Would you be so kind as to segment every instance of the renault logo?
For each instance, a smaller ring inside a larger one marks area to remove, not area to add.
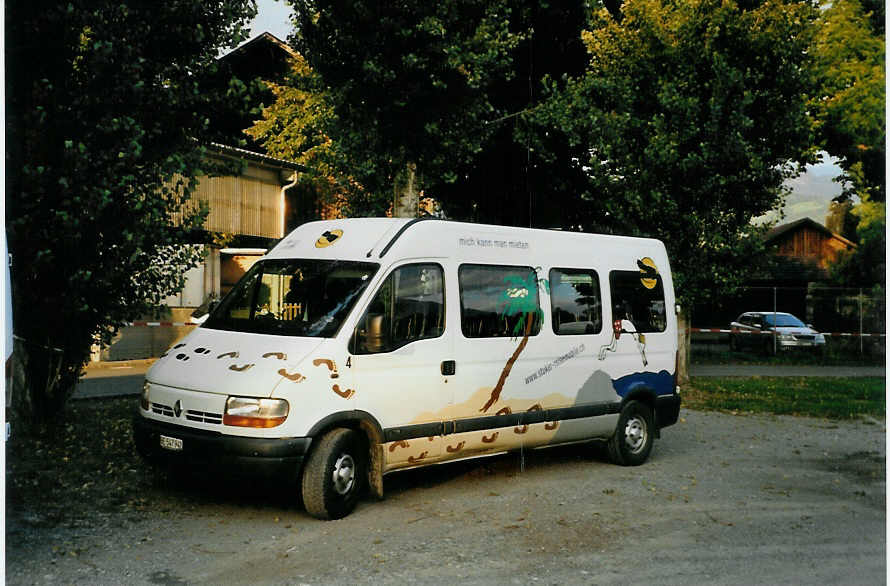
[[[178,418],[181,414],[183,410],[182,408],[182,404],[181,400],[177,400],[175,403],[173,408],[175,416]]]

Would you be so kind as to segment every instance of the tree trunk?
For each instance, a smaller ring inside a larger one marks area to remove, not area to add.
[[[677,380],[678,384],[687,384],[689,381],[689,369],[691,345],[691,333],[690,328],[691,320],[686,311],[681,308],[677,316],[678,328],[678,343]]]
[[[419,208],[419,194],[417,189],[416,174],[416,164],[412,162],[408,162],[404,170],[397,176],[394,186],[393,217],[404,218],[412,218],[417,217]]]
[[[18,423],[27,424],[51,419],[61,412],[73,391],[78,379],[81,365],[73,365],[66,363],[64,353],[60,350],[42,345],[17,340],[15,347],[15,362],[12,395],[9,406]]]

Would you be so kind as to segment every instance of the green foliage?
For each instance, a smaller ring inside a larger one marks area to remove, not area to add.
[[[811,124],[804,97],[810,88],[807,68],[808,31],[815,12],[807,2],[779,2],[744,4],[706,0],[667,4],[657,0],[630,0],[623,4],[620,24],[604,10],[597,12],[584,36],[590,58],[586,74],[570,80],[564,90],[551,82],[548,102],[528,117],[536,124],[531,139],[559,131],[583,154],[578,161],[588,181],[580,195],[584,229],[656,237],[665,241],[672,259],[677,291],[682,302],[705,301],[735,287],[756,264],[749,261],[761,248],[759,232],[749,221],[782,204],[784,180],[796,174],[799,164],[812,160]]]
[[[886,198],[885,175],[886,156],[885,91],[885,44],[883,30],[883,3],[863,3],[858,0],[840,0],[827,3],[821,12],[811,52],[814,60],[813,68],[818,88],[811,102],[812,111],[818,122],[819,138],[827,152],[840,158],[840,165],[844,172],[840,179],[844,186],[843,199],[855,196],[882,203]],[[873,18],[879,10],[881,19]]]
[[[54,412],[62,406],[97,338],[107,339],[119,323],[136,317],[182,286],[179,272],[163,269],[151,260],[174,244],[195,241],[194,231],[202,225],[206,209],[179,214],[197,175],[215,171],[207,163],[201,143],[212,137],[205,113],[221,98],[215,64],[220,47],[237,45],[256,6],[249,0],[199,0],[165,3],[78,0],[66,3],[18,2],[7,5],[7,233],[13,262],[12,277],[16,333],[25,339],[29,368],[30,408],[35,416]],[[50,347],[62,350],[58,382],[54,382],[45,353]],[[201,259],[193,248],[174,251],[175,262],[192,267]]]
[[[431,3],[417,1],[393,5],[361,1],[346,5],[325,0],[291,0],[295,10],[295,46],[324,83],[325,97],[334,113],[326,133],[336,139],[339,149],[351,163],[348,173],[377,201],[388,201],[398,176],[413,163],[426,184],[434,177],[455,181],[455,167],[471,161],[490,131],[483,122],[496,116],[488,91],[494,81],[511,77],[509,54],[521,36],[509,29],[510,5],[479,0]]]
[[[305,59],[299,55],[291,60],[291,70],[284,83],[265,82],[275,100],[262,111],[262,117],[244,131],[262,146],[269,155],[303,164],[312,171],[300,175],[299,180],[304,199],[310,199],[323,204],[336,204],[338,212],[347,215],[382,215],[386,212],[385,201],[381,198],[371,198],[353,176],[375,173],[373,166],[362,171],[350,162],[350,158],[327,133],[336,131],[336,117],[331,102],[331,98],[318,75],[311,69]]]
[[[563,220],[562,213],[574,198],[577,175],[565,176],[533,153],[516,129],[523,124],[517,113],[534,107],[540,80],[547,75],[556,78],[582,71],[584,53],[580,38],[586,3],[580,0],[565,3],[485,2],[481,0],[401,3],[396,7],[364,2],[347,6],[326,1],[294,0],[296,29],[292,42],[305,57],[320,81],[316,87],[330,106],[324,133],[334,141],[325,155],[341,177],[353,178],[339,185],[354,187],[349,198],[353,210],[372,213],[389,208],[393,187],[405,184],[410,169],[416,169],[420,189],[439,203],[449,217],[509,224],[558,226]],[[562,207],[551,199],[555,182],[567,196]],[[559,136],[550,149],[566,151]],[[536,193],[546,193],[536,197],[545,205],[532,205]]]
[[[883,293],[883,287],[886,282],[886,222],[885,203],[866,200],[853,207],[850,213],[859,220],[856,226],[857,249],[841,252],[830,268],[831,279],[842,286],[853,287],[877,287],[879,293]]]
[[[782,377],[698,377],[692,379],[691,388],[683,390],[684,407],[695,409],[778,414],[848,419],[867,416],[884,418],[886,386],[884,378]]]

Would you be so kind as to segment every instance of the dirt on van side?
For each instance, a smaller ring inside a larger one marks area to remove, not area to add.
[[[682,410],[679,423],[663,431],[648,462],[636,468],[609,464],[605,449],[595,446],[565,446],[402,472],[386,476],[384,501],[363,500],[353,514],[339,521],[321,522],[307,516],[287,486],[158,472],[145,467],[130,449],[124,428],[102,433],[110,415],[95,405],[113,405],[116,400],[98,400],[46,436],[14,438],[7,451],[6,580],[8,584],[438,584],[448,581],[460,584],[713,584],[884,583],[886,578],[885,421],[837,421]],[[108,447],[99,455],[91,445],[63,448],[66,444],[89,444],[91,436]]]

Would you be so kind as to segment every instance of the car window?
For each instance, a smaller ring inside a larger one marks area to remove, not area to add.
[[[609,275],[612,303],[612,320],[623,319],[628,320],[635,326],[635,331],[640,333],[661,332],[665,331],[667,322],[665,300],[662,282],[660,276],[656,275],[656,279],[649,279],[642,277],[640,271],[611,271]]]
[[[595,271],[582,269],[552,269],[549,274],[552,311],[552,328],[557,335],[590,334],[600,333],[602,327],[602,310],[598,275]]]
[[[476,265],[467,264],[460,267],[458,276],[460,292],[462,333],[467,338],[478,338],[534,336],[541,330],[541,314],[538,290],[539,284],[537,273],[532,267],[512,266]]]
[[[442,268],[436,264],[412,264],[397,268],[383,282],[356,328],[350,351],[355,354],[366,354],[390,352],[417,340],[435,338],[442,335],[445,324],[444,279]]]

